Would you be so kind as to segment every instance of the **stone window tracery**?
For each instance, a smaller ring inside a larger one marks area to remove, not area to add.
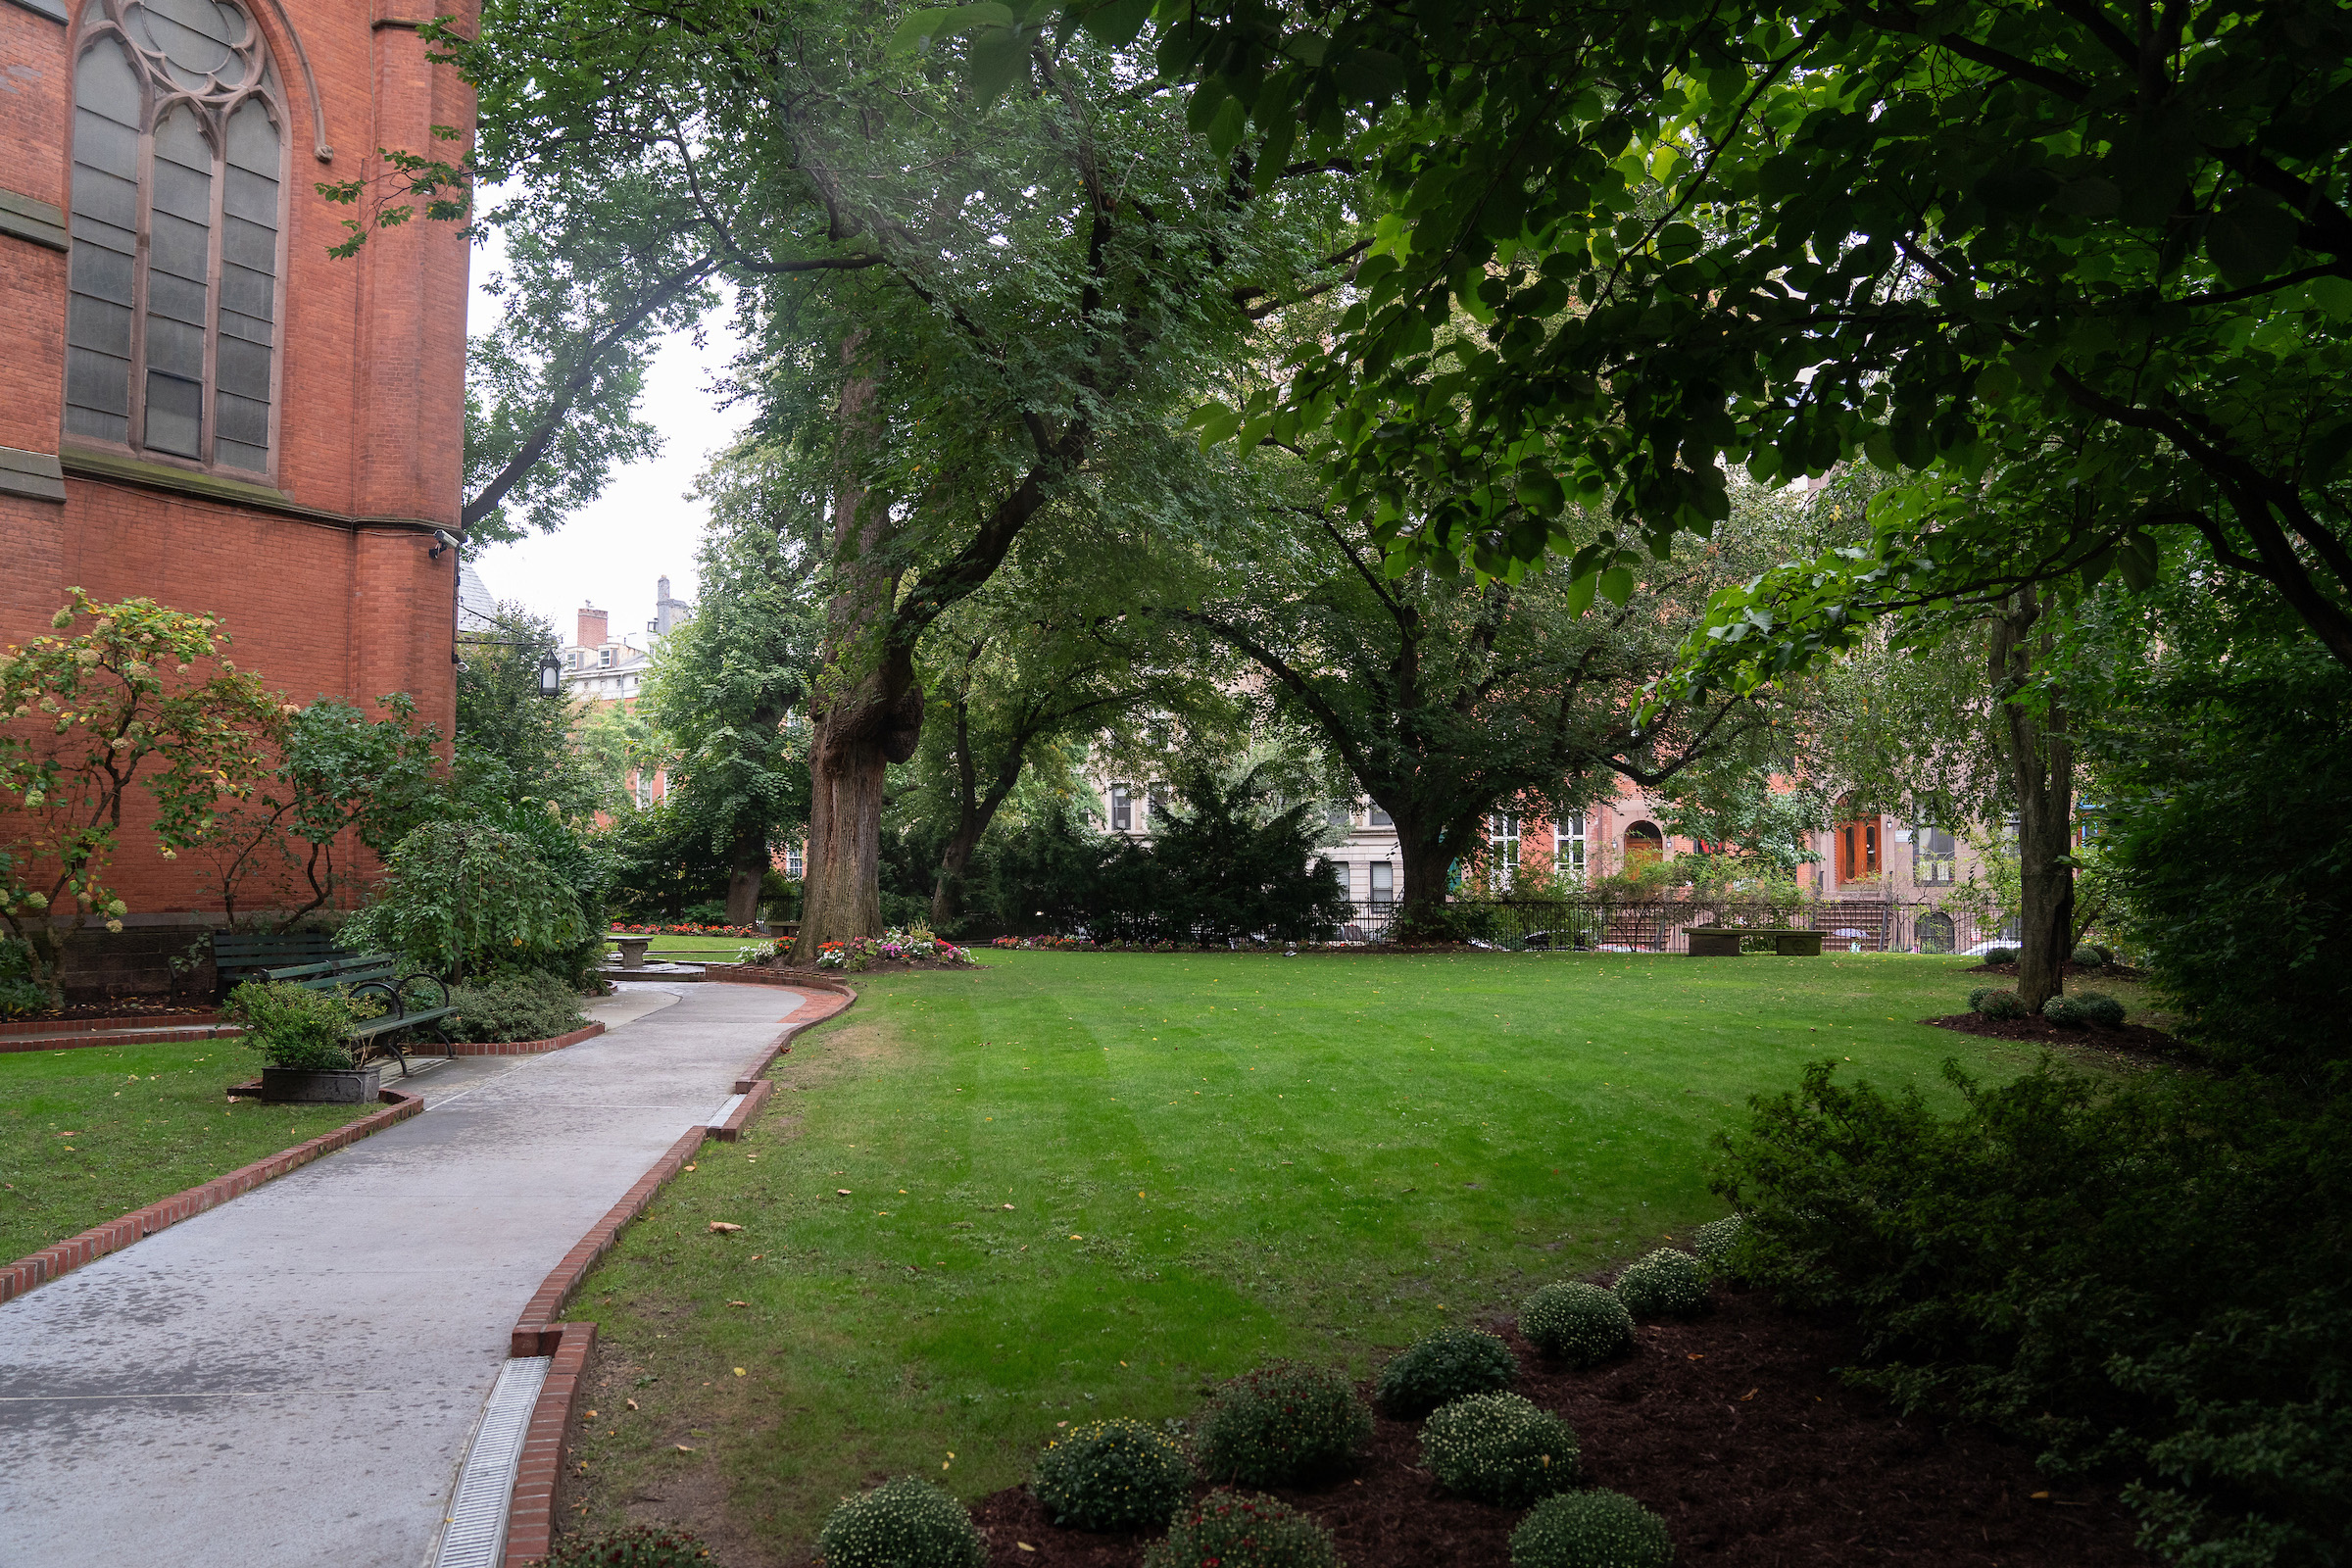
[[[252,13],[232,0],[90,0],[82,12],[76,61],[65,434],[266,479],[272,473],[286,152],[284,97]]]

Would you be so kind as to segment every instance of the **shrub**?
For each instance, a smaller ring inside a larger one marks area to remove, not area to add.
[[[1749,1217],[1742,1269],[1792,1305],[1852,1317],[1869,1354],[1846,1375],[1908,1408],[1966,1413],[2033,1446],[2044,1474],[2069,1477],[2096,1468],[2138,1478],[2125,1491],[2157,1556],[2208,1564],[2325,1563],[2346,1538],[2352,1446],[2352,1095],[2315,1095],[2309,1080],[2259,1075],[2143,1074],[2118,1083],[2044,1067],[1993,1088],[1944,1067],[1962,1102],[1953,1115],[1937,1115],[1915,1088],[1894,1096],[1836,1081],[1836,1064],[1820,1062],[1793,1094],[1757,1099],[1748,1132],[1729,1139],[1714,1188]]]
[[[580,951],[601,952],[601,934],[591,928],[573,892],[523,836],[493,827],[436,821],[415,829],[392,851],[379,899],[349,920],[338,939],[351,952],[395,952],[415,966],[445,975],[461,970],[471,978],[535,967],[566,974],[576,967]]]
[[[1466,1396],[1447,1403],[1430,1416],[1421,1433],[1421,1461],[1443,1487],[1458,1494],[1503,1506],[1518,1506],[1575,1486],[1578,1473],[1578,1443],[1570,1424],[1518,1395],[1499,1393]]]
[[[1083,1424],[1050,1443],[1039,1457],[1031,1488],[1058,1526],[1088,1530],[1131,1532],[1161,1527],[1187,1496],[1193,1482],[1192,1468],[1182,1446],[1169,1434],[1135,1420],[1117,1418]]]
[[[1370,1441],[1374,1425],[1370,1409],[1344,1373],[1329,1368],[1281,1364],[1251,1372],[1225,1385],[1196,1426],[1196,1457],[1205,1480],[1256,1486],[1303,1485],[1350,1467]]]
[[[1614,1492],[1595,1490],[1549,1497],[1534,1506],[1510,1540],[1511,1568],[1665,1568],[1675,1557],[1672,1543],[1662,1519],[1634,1499]]]
[[[0,1017],[12,1017],[46,1010],[51,1004],[51,999],[43,988],[27,979],[0,978]]]
[[[1703,1311],[1709,1304],[1707,1270],[1694,1255],[1674,1249],[1658,1249],[1626,1267],[1615,1282],[1614,1291],[1634,1317],[1686,1316]]]
[[[1219,1490],[1193,1505],[1182,1509],[1169,1523],[1167,1539],[1152,1545],[1144,1556],[1144,1568],[1343,1568],[1332,1538],[1315,1520],[1269,1496]]]
[[[1624,1303],[1613,1293],[1583,1282],[1546,1285],[1528,1298],[1519,1310],[1518,1331],[1543,1353],[1584,1367],[1605,1360],[1625,1348],[1632,1339],[1633,1321]]]
[[[1987,967],[2019,962],[2019,950],[2009,947],[1997,946],[1985,950],[1982,962]]]
[[[466,1042],[492,1043],[544,1040],[568,1033],[586,1024],[578,994],[563,980],[543,972],[515,972],[474,985],[453,987],[450,1000],[458,1011],[447,1021],[454,1034]]]
[[[580,1538],[559,1544],[544,1562],[544,1568],[691,1568],[711,1562],[710,1555],[694,1535],[681,1529],[640,1525],[588,1538]]]
[[[890,1481],[858,1497],[846,1499],[832,1511],[821,1530],[818,1544],[825,1568],[985,1568],[987,1545],[963,1504],[933,1483],[913,1475]]]
[[[2090,1021],[2076,997],[2061,993],[2050,997],[2044,1004],[2041,1011],[2044,1018],[2056,1025],[2068,1028],[2082,1028]]]
[[[2075,994],[2075,1001],[2090,1023],[2109,1028],[2122,1027],[2126,1020],[2127,1010],[2123,1003],[2103,993],[2086,991]]]
[[[351,1025],[369,1010],[351,999],[287,983],[246,981],[231,991],[222,1009],[223,1017],[245,1025],[244,1045],[261,1054],[269,1066],[293,1070],[341,1070],[353,1067]]]
[[[1374,1394],[1382,1408],[1402,1419],[1417,1418],[1447,1402],[1466,1396],[1493,1392],[1506,1387],[1517,1377],[1517,1364],[1505,1343],[1494,1335],[1464,1327],[1448,1327],[1425,1337],[1392,1359],[1383,1369]]]
[[[2012,1020],[2026,1017],[2028,1012],[2023,1001],[2015,991],[1998,988],[1985,988],[1971,992],[1970,1009],[1990,1020]]]
[[[1728,1269],[1730,1252],[1742,1235],[1745,1223],[1740,1215],[1733,1214],[1699,1227],[1693,1235],[1691,1250],[1713,1273],[1722,1274]]]
[[[2094,946],[2084,945],[2076,949],[2071,956],[2073,963],[2081,967],[2089,968],[2104,967],[2107,961],[2107,956]]]

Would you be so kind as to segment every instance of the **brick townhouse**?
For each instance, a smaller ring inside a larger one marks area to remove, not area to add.
[[[450,151],[431,126],[472,127],[472,95],[450,68],[429,65],[416,26],[455,5],[355,0],[0,0],[0,314],[9,346],[0,366],[0,646],[40,633],[73,585],[102,600],[137,596],[226,617],[235,661],[295,701],[407,691],[446,735],[453,715],[458,557],[433,537],[460,523],[468,250],[456,225],[422,220],[375,233],[353,259],[329,257],[354,210],[323,201],[316,185],[380,173],[377,148]],[[168,863],[144,850],[134,826],[119,855],[117,878],[140,921],[199,918],[208,906],[193,858]]]

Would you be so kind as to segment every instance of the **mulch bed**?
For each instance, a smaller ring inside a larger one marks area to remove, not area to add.
[[[1717,1293],[1718,1311],[1696,1323],[1642,1326],[1633,1354],[1583,1373],[1545,1363],[1505,1328],[1524,1370],[1517,1390],[1576,1427],[1590,1482],[1631,1494],[1665,1518],[1681,1562],[1779,1568],[1862,1561],[1975,1568],[2146,1568],[2153,1560],[2132,1547],[2134,1525],[2111,1487],[2053,1486],[2034,1475],[2028,1454],[1975,1430],[1899,1417],[1883,1399],[1843,1387],[1832,1373],[1852,1351],[1845,1331],[1775,1307],[1761,1293]],[[1417,1424],[1380,1418],[1369,1462],[1355,1477],[1314,1491],[1278,1494],[1330,1527],[1348,1568],[1501,1568],[1521,1513],[1445,1495],[1418,1467]],[[990,1568],[1137,1568],[1150,1538],[1105,1537],[1054,1528],[1024,1486],[992,1494],[973,1510],[990,1539]]]
[[[2171,1061],[2189,1059],[2189,1054],[2175,1036],[2143,1025],[2063,1027],[2038,1014],[2013,1019],[1994,1019],[1972,1011],[1920,1020],[1924,1023],[1981,1037],[2109,1051],[2126,1056]]]
[[[210,1002],[194,1002],[150,998],[117,998],[109,1000],[74,1004],[34,1012],[10,1015],[8,1021],[15,1024],[69,1022],[90,1019],[140,1018],[166,1018],[193,1014],[212,1016],[217,1010]]]

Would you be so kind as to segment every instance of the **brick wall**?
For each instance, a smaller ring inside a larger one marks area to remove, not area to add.
[[[355,261],[327,257],[351,209],[326,205],[312,185],[376,172],[378,146],[459,156],[467,143],[433,143],[431,124],[472,125],[471,94],[448,68],[427,65],[413,22],[453,8],[469,26],[474,7],[436,4],[407,13],[391,0],[318,0],[295,9],[301,49],[270,4],[252,4],[286,92],[290,197],[280,368],[277,504],[246,505],[128,477],[68,472],[63,504],[0,495],[0,647],[39,633],[73,585],[104,600],[138,595],[225,618],[235,661],[295,702],[330,693],[368,707],[381,694],[405,690],[447,734],[454,709],[455,555],[427,558],[432,526],[456,527],[460,515],[467,250],[454,225],[421,221],[377,235]],[[57,206],[68,206],[73,47],[71,29],[20,6],[0,3],[0,187]],[[20,238],[0,234],[0,311],[6,312],[9,352],[0,356],[0,445],[42,454],[61,453],[67,256]],[[213,908],[192,858],[163,862],[133,819],[118,860],[117,883],[137,912]],[[317,158],[312,78],[333,161]]]

